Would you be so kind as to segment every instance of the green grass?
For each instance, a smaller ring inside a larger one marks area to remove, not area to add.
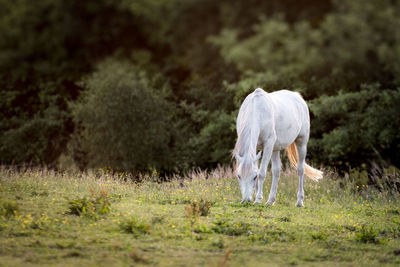
[[[377,191],[364,185],[356,185],[346,181],[338,183],[328,175],[318,184],[306,179],[304,208],[295,208],[297,179],[293,174],[284,173],[280,179],[277,200],[274,206],[256,205],[240,205],[240,194],[237,182],[230,172],[214,171],[207,179],[204,173],[193,174],[187,179],[158,184],[154,182],[154,175],[139,184],[129,182],[129,177],[123,174],[110,174],[102,170],[85,173],[77,172],[58,173],[48,170],[33,170],[19,171],[3,168],[0,172],[0,266],[36,266],[51,265],[74,266],[147,266],[276,266],[284,265],[326,266],[400,265],[400,215],[399,196]],[[269,179],[264,188],[264,198],[269,189]]]

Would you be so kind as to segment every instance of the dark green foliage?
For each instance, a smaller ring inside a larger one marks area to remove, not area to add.
[[[264,87],[268,92],[284,88],[300,91],[307,100],[315,98],[311,103],[312,119],[311,127],[312,131],[309,154],[315,162],[332,166],[343,171],[348,171],[350,167],[370,167],[371,162],[377,162],[380,166],[393,164],[399,166],[399,122],[400,110],[397,104],[399,100],[399,82],[400,68],[397,52],[400,46],[399,29],[400,21],[398,16],[400,9],[398,3],[387,1],[334,1],[333,11],[321,19],[316,28],[308,20],[299,20],[294,24],[290,24],[283,16],[274,16],[262,20],[254,29],[254,33],[244,39],[240,39],[241,31],[237,29],[227,29],[212,39],[213,43],[220,47],[221,55],[229,62],[235,64],[242,74],[239,81],[228,85],[228,89],[235,92],[237,105],[254,87]]]
[[[0,132],[0,163],[26,163],[55,165],[58,157],[65,149],[69,134],[74,130],[67,107],[67,101],[75,99],[81,89],[75,82],[85,73],[89,71],[94,62],[99,58],[116,50],[140,46],[142,41],[140,30],[135,28],[135,18],[128,12],[121,9],[119,1],[97,0],[83,1],[62,1],[44,0],[38,3],[27,0],[12,1],[8,0],[0,0]]]
[[[360,166],[367,163],[370,167],[371,162],[392,164],[399,166],[399,159],[400,155],[396,145],[400,143],[400,121],[397,119],[400,115],[400,109],[397,103],[400,101],[400,89],[392,90],[382,88],[378,85],[364,85],[361,90],[357,92],[341,93],[337,95],[328,97],[322,97],[312,102],[311,109],[316,116],[313,122],[313,132],[317,138],[313,139],[310,143],[310,151],[318,151],[323,158],[316,156],[319,161],[338,168],[353,166]]]
[[[81,198],[70,200],[68,204],[69,206],[68,214],[80,216],[85,216],[96,219],[101,215],[108,214],[111,210],[111,199],[105,191],[102,191],[97,194],[92,191],[90,196],[86,196]]]
[[[80,125],[82,130],[77,137],[78,148],[84,151],[89,166],[94,167],[110,166],[114,169],[125,171],[146,171],[150,168],[165,170],[171,170],[177,162],[174,153],[174,147],[176,128],[176,124],[174,120],[175,106],[167,100],[169,96],[168,87],[159,81],[162,77],[153,76],[151,79],[145,71],[126,62],[121,62],[113,60],[108,60],[98,66],[98,70],[84,81],[87,90],[81,95],[79,100],[70,106],[76,125]]]
[[[155,168],[165,173],[185,170],[192,167],[208,168],[230,163],[230,153],[235,141],[235,116],[240,103],[248,93],[258,86],[270,91],[285,88],[301,92],[310,105],[312,129],[308,157],[314,164],[323,164],[347,173],[352,167],[368,170],[369,183],[376,183],[370,176],[375,162],[380,168],[392,165],[400,167],[399,109],[400,91],[400,6],[398,1],[328,0],[273,0],[269,1],[251,0],[156,0],[113,0],[63,1],[43,0],[38,3],[26,0],[0,0],[0,162],[7,164],[29,163],[56,166],[65,158],[80,167],[104,167],[136,173]]]
[[[192,149],[193,153],[192,157],[196,160],[196,165],[215,167],[219,164],[229,164],[231,151],[234,146],[235,137],[236,133],[234,127],[235,123],[235,119],[232,114],[228,114],[222,111],[218,111],[211,113],[207,113],[202,116],[202,122],[204,125],[198,134],[193,136],[190,141],[190,148]],[[192,112],[197,115],[198,117],[199,112]]]

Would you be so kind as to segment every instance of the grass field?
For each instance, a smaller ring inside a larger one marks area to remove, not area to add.
[[[305,180],[305,208],[296,208],[297,177],[290,173],[283,173],[278,188],[278,197],[274,206],[256,205],[240,205],[240,194],[237,182],[230,171],[219,169],[208,175],[204,173],[194,173],[184,180],[178,179],[163,183],[155,183],[157,172],[140,183],[132,183],[125,174],[114,174],[101,170],[84,173],[76,171],[62,173],[39,169],[35,170],[17,171],[3,167],[0,171],[0,266],[43,266],[48,265],[69,266],[260,266],[302,265],[309,266],[365,266],[400,265],[400,209],[398,195],[379,192],[365,185],[356,185],[343,178],[340,182],[328,175],[319,183]],[[266,199],[270,183],[268,178],[263,192]]]

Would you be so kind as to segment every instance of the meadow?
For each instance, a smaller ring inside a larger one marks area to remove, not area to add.
[[[105,170],[55,172],[47,169],[31,169],[19,170],[3,167],[0,171],[0,266],[218,266],[279,266],[292,265],[315,266],[384,266],[398,266],[400,262],[400,211],[398,194],[351,181],[348,177],[339,179],[335,174],[327,174],[319,184],[305,179],[305,208],[296,208],[297,177],[288,171],[283,172],[279,183],[277,200],[274,206],[246,204],[241,206],[239,187],[230,169],[219,168],[208,174],[202,171],[194,172],[183,178],[177,176],[159,184],[157,171],[145,177],[139,182],[133,182],[129,175]],[[268,195],[271,179],[268,175],[264,190],[264,202]]]

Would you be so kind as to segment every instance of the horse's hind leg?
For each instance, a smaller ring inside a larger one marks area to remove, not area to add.
[[[296,140],[296,145],[298,152],[298,165],[297,167],[299,179],[299,183],[297,197],[297,202],[296,206],[299,207],[303,207],[304,193],[304,187],[303,189],[304,183],[304,178],[305,160],[307,148],[307,143],[305,142],[297,142]]]
[[[281,166],[280,153],[279,151],[276,151],[272,153],[271,162],[272,179],[272,183],[268,200],[266,204],[269,205],[273,205],[276,199],[278,182],[279,181],[280,171]]]

